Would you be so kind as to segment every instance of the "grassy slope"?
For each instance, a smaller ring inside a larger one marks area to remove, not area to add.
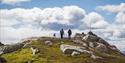
[[[44,38],[40,39],[36,41],[32,41],[31,46],[35,46],[35,47],[39,48],[40,52],[41,53],[36,54],[36,56],[32,56],[32,53],[30,49],[28,48],[23,48],[17,51],[10,53],[2,55],[2,57],[4,57],[8,62],[9,63],[24,63],[30,60],[31,61],[34,63],[125,63],[125,57],[117,57],[119,58],[108,57],[105,59],[99,59],[93,60],[95,59],[90,58],[88,54],[83,54],[79,56],[72,57],[68,55],[64,55],[59,48],[60,42],[62,41],[67,44],[73,44],[71,40],[63,39],[64,40],[58,39],[47,38]],[[45,40],[50,40],[54,42],[54,45],[52,46],[47,46],[43,44],[44,39]],[[98,53],[100,55],[102,54]],[[101,55],[103,56],[104,56],[106,55]]]

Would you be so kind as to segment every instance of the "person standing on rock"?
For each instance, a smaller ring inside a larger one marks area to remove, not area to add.
[[[71,29],[70,28],[68,31],[68,37],[70,40],[72,33]]]
[[[63,39],[64,31],[62,28],[60,31],[61,39]]]

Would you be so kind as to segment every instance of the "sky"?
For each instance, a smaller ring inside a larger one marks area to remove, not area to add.
[[[66,33],[68,29],[72,29],[73,33],[73,34],[78,33],[84,32],[87,33],[90,29],[90,25],[91,23],[91,28],[92,32],[93,32],[104,39],[108,42],[113,45],[116,45],[120,50],[125,51],[125,0],[0,0],[0,41],[3,43],[7,44],[16,43],[25,38],[37,36],[52,36],[55,32],[58,37],[59,35],[59,30],[63,28],[65,31],[65,36],[67,35]]]

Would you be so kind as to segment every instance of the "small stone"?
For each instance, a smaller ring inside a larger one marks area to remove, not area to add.
[[[53,45],[52,41],[44,41],[45,46],[46,45],[50,45],[49,46]]]
[[[31,49],[33,56],[37,53],[39,52],[38,48],[33,47],[29,48]]]

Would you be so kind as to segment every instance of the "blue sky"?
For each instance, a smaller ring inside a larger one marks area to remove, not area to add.
[[[55,34],[59,35],[59,33],[58,31],[62,28],[63,28],[67,31],[70,27],[72,29],[74,34],[80,32],[85,32],[89,31],[90,25],[91,22],[92,31],[106,40],[110,43],[117,46],[120,50],[125,50],[125,26],[125,0],[0,0],[0,15],[1,13],[0,20],[0,41],[4,43],[16,43],[20,40],[28,37],[39,36],[52,36],[53,33],[57,33]]]

